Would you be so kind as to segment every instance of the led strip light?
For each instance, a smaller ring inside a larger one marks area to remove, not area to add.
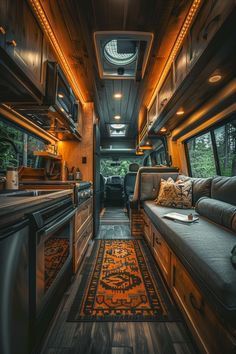
[[[202,0],[194,0],[182,27],[177,38],[170,54],[163,70],[160,78],[156,86],[155,90],[149,103],[147,108],[149,110],[159,90],[165,79],[174,60],[178,52],[178,51],[182,44],[189,29],[202,2]]]
[[[74,75],[61,48],[55,35],[49,22],[41,5],[39,0],[29,0],[30,3],[42,27],[53,47],[58,58],[60,64],[63,69],[63,70],[73,89],[75,94],[82,104],[86,103],[86,100],[83,95],[80,88],[79,88],[77,80],[75,80]]]

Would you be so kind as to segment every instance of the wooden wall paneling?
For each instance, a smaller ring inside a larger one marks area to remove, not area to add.
[[[61,141],[58,143],[59,153],[66,162],[69,170],[74,166],[79,168],[82,174],[82,179],[86,181],[93,181],[93,135],[94,113],[94,107],[93,103],[87,103],[82,106],[82,138],[81,142],[73,141]],[[82,162],[82,157],[86,157],[87,162],[84,165]]]

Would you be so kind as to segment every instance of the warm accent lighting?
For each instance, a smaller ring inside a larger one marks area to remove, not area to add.
[[[222,78],[223,77],[219,74],[214,74],[216,75],[213,75],[207,80],[211,83],[215,83],[221,80]]]
[[[185,114],[185,111],[182,109],[180,109],[175,113],[180,116]]]
[[[86,100],[83,95],[76,79],[75,78],[70,66],[67,61],[66,57],[63,51],[60,46],[58,41],[53,31],[52,27],[47,18],[39,0],[31,0],[29,1],[32,7],[35,14],[36,14],[39,21],[50,42],[51,43],[56,54],[59,62],[66,76],[69,81],[72,88],[74,92],[77,97],[81,102],[83,105],[86,101]]]
[[[60,98],[64,98],[64,95],[61,93],[59,93],[58,96]]]
[[[145,153],[141,150],[137,150],[136,153],[136,155],[143,155]]]
[[[118,120],[122,118],[121,117],[120,115],[116,115],[115,114],[114,119]]]
[[[160,132],[164,133],[168,130],[164,127],[162,127],[160,130]]]
[[[116,93],[112,96],[117,99],[118,99],[122,98],[122,94],[120,93]]]
[[[151,99],[149,103],[147,108],[149,110],[153,102],[165,79],[177,54],[187,34],[189,29],[192,24],[198,9],[202,2],[202,0],[194,0],[189,11],[177,38],[166,63],[159,80],[157,84]]]

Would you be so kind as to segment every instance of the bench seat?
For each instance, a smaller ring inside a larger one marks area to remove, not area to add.
[[[164,207],[156,205],[154,201],[144,201],[143,207],[147,215],[173,251],[179,258],[208,299],[211,304],[220,315],[230,319],[236,316],[236,270],[231,263],[230,257],[232,248],[236,243],[236,235],[228,229],[222,227],[206,218],[199,216],[199,223],[189,224],[178,223],[163,217],[165,214],[173,211],[188,214],[194,210],[190,209],[176,209]]]

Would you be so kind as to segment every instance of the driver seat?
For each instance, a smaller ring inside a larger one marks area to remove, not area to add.
[[[124,180],[124,187],[125,203],[128,213],[129,211],[129,200],[132,196],[134,193],[135,184],[136,180],[137,173],[139,169],[139,164],[135,163],[133,163],[129,165],[129,172],[125,175]]]

